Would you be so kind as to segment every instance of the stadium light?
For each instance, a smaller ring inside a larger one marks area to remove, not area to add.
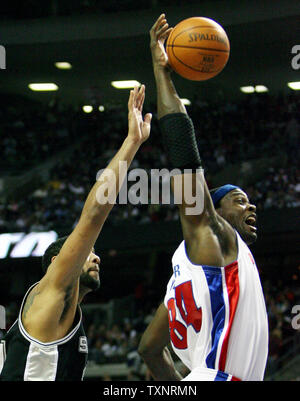
[[[28,85],[31,90],[34,91],[54,91],[58,90],[58,86],[56,84],[52,83],[32,83]]]
[[[257,85],[255,86],[255,90],[257,93],[261,93],[268,92],[268,88],[266,86],[262,85]]]
[[[55,62],[55,64],[56,68],[60,69],[67,70],[72,68],[72,65],[68,62]]]
[[[244,87],[240,87],[240,90],[244,93],[248,93],[246,94],[253,93],[255,92],[255,88],[252,86],[242,86]]]
[[[132,88],[136,86],[140,86],[140,82],[139,82],[135,80],[125,80],[121,81],[112,81],[111,84],[114,88],[119,89],[125,89]]]
[[[90,105],[84,105],[82,108],[85,113],[91,113],[93,111],[93,107]]]
[[[300,81],[296,81],[294,82],[290,82],[287,84],[289,88],[293,89],[294,90],[300,90]]]

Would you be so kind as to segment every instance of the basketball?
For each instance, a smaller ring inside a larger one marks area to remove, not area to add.
[[[173,70],[178,74],[184,78],[195,81],[204,81],[212,78],[221,72],[224,68],[228,60],[230,52],[230,45],[229,40],[225,31],[217,22],[211,19],[203,17],[193,17],[184,20],[177,24],[171,32],[167,40],[166,47],[169,63]]]

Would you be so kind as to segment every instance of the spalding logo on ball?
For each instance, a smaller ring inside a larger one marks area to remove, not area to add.
[[[202,81],[210,79],[220,73],[224,68],[228,60],[230,52],[230,45],[229,40],[225,31],[218,23],[211,19],[203,17],[194,17],[183,20],[174,27],[169,36],[166,45],[166,51],[169,59],[169,63],[173,70],[184,78],[196,81]]]

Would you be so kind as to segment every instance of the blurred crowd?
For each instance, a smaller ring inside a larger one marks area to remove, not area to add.
[[[283,282],[272,283],[268,281],[264,283],[264,292],[266,301],[269,324],[269,349],[267,371],[268,375],[274,374],[282,365],[282,356],[289,354],[289,360],[299,352],[299,341],[300,331],[299,320],[293,308],[297,305],[299,305],[300,297],[299,287],[298,289],[297,286],[292,287],[287,285]],[[296,354],[295,352],[297,345],[298,346]],[[294,337],[296,333],[298,337]]]
[[[61,106],[55,102],[50,102],[49,105],[37,104],[22,104],[14,106],[10,104],[2,105],[0,111],[0,144],[2,151],[2,157],[0,161],[1,174],[11,172],[20,174],[30,167],[34,166],[50,157],[72,143],[76,130],[72,123],[74,116],[74,111],[65,106]]]
[[[0,144],[3,151],[2,168],[2,174],[6,175],[11,169],[17,169],[19,173],[62,152],[71,145],[77,147],[70,155],[61,157],[50,171],[50,180],[23,197],[18,193],[15,197],[0,205],[0,231],[40,231],[62,227],[74,227],[82,209],[86,197],[100,170],[105,168],[120,146],[127,133],[127,111],[124,105],[110,105],[102,113],[98,111],[88,114],[62,106],[59,102],[52,102],[48,107],[44,106],[42,110],[27,110],[10,107],[1,109]],[[259,210],[296,207],[300,206],[299,146],[300,130],[299,114],[300,106],[300,96],[294,93],[286,96],[253,95],[237,102],[222,102],[213,106],[205,102],[195,98],[188,110],[194,122],[201,156],[205,169],[207,181],[209,185],[213,176],[229,166],[239,164],[246,174],[255,174],[254,162],[261,158],[269,159],[277,155],[280,159],[280,165],[266,168],[265,172],[256,180],[244,188]],[[117,224],[121,221],[130,219],[140,224],[159,221],[178,220],[178,211],[174,205],[164,205],[160,198],[159,204],[118,205],[114,208],[106,224]],[[131,170],[140,168],[146,170],[150,178],[150,169],[162,169],[169,166],[163,149],[157,121],[154,116],[151,137],[141,148],[131,166]],[[146,111],[151,111],[155,114],[156,106],[152,105]],[[128,181],[128,188],[133,184]]]
[[[89,325],[87,333],[89,348],[89,358],[90,364],[102,365],[100,364],[122,363],[127,365],[127,380],[145,380],[146,375],[146,371],[142,369],[143,362],[138,352],[138,347],[143,333],[153,317],[155,312],[154,307],[152,310],[143,312],[141,309],[136,317],[131,319],[127,317],[120,322],[116,322],[110,327],[104,322],[98,325],[92,324]]]

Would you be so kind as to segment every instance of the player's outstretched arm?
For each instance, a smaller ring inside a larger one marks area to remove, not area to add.
[[[128,134],[119,150],[92,188],[86,200],[78,223],[65,242],[59,253],[52,261],[45,275],[37,285],[28,295],[22,316],[22,321],[29,334],[41,341],[51,341],[62,336],[60,329],[60,321],[67,299],[74,311],[77,307],[79,292],[79,280],[83,266],[90,254],[105,221],[114,205],[119,190],[124,180],[129,166],[142,143],[148,139],[150,132],[151,114],[146,114],[143,120],[142,113],[146,87],[142,86],[131,91],[128,103]],[[122,168],[119,167],[122,161]]]
[[[187,113],[186,109],[179,96],[173,83],[171,75],[171,69],[168,63],[168,57],[164,47],[164,43],[172,30],[169,26],[165,17],[165,14],[161,14],[150,30],[150,46],[152,58],[153,69],[156,83],[157,93],[157,109],[160,127],[171,164],[173,168],[179,168],[180,170],[189,169],[195,170],[201,168],[201,161],[195,138],[193,124]],[[205,212],[209,212],[209,216],[214,216],[215,212],[205,180],[202,172],[201,182],[202,188],[200,188],[204,194],[204,206],[200,213],[196,215],[189,215],[185,209],[196,206],[192,204],[187,205],[185,201],[184,190],[183,174],[181,175],[182,185],[182,194],[176,194],[182,198],[182,203],[179,205],[183,226],[188,225],[190,231],[190,226],[199,226],[202,217],[207,217]],[[200,183],[196,178],[194,173],[193,182],[194,191]]]
[[[152,60],[157,92],[157,109],[160,127],[162,132],[165,145],[171,163],[170,167],[182,170],[190,168],[195,171],[201,167],[201,161],[197,146],[193,129],[193,124],[187,113],[186,109],[177,92],[172,80],[171,75],[172,71],[168,63],[168,57],[164,47],[165,42],[172,30],[169,26],[165,17],[165,14],[161,14],[152,27],[150,31],[150,45]],[[191,204],[187,205],[185,201],[184,190],[185,190],[182,173],[181,194],[177,194],[182,200],[179,207],[184,220],[188,220],[192,223],[200,224],[199,214],[204,216],[204,213],[199,212],[197,216],[186,213],[186,208],[196,206]],[[205,207],[202,211],[209,210],[210,214],[214,214],[214,209],[206,183],[202,175],[202,192],[204,191],[206,198]],[[193,191],[199,183],[194,175],[193,184]],[[177,144],[181,141],[181,146]],[[172,186],[174,190],[174,181]]]
[[[157,109],[160,129],[170,164],[170,169],[178,169],[180,172],[172,178],[172,186],[175,202],[178,206],[183,234],[187,247],[187,251],[191,261],[196,264],[209,263],[216,265],[222,265],[224,261],[220,246],[212,240],[207,243],[207,237],[211,239],[216,233],[218,237],[224,237],[235,248],[235,233],[231,226],[216,212],[204,177],[204,173],[195,135],[193,123],[189,117],[172,81],[171,74],[171,69],[168,63],[168,57],[164,47],[164,43],[171,31],[163,13],[153,25],[150,31],[150,44],[153,67],[157,90]],[[206,251],[201,250],[201,261],[199,257],[199,243],[205,244]],[[213,259],[211,255],[218,255]]]
[[[56,286],[60,288],[65,288],[77,280],[81,272],[81,269],[92,249],[104,223],[115,203],[119,190],[125,178],[128,169],[135,155],[142,143],[148,139],[150,132],[151,114],[147,114],[143,120],[142,113],[145,94],[145,86],[143,85],[138,89],[137,87],[130,91],[130,95],[128,103],[128,134],[119,150],[92,188],[87,198],[77,225],[63,246],[59,254],[52,263],[49,270],[48,279]]]
[[[144,360],[154,379],[164,381],[177,381],[182,379],[182,377],[176,369],[170,353],[167,347],[170,341],[168,319],[168,312],[163,303],[157,310],[155,315],[142,337],[138,350],[139,353]]]

